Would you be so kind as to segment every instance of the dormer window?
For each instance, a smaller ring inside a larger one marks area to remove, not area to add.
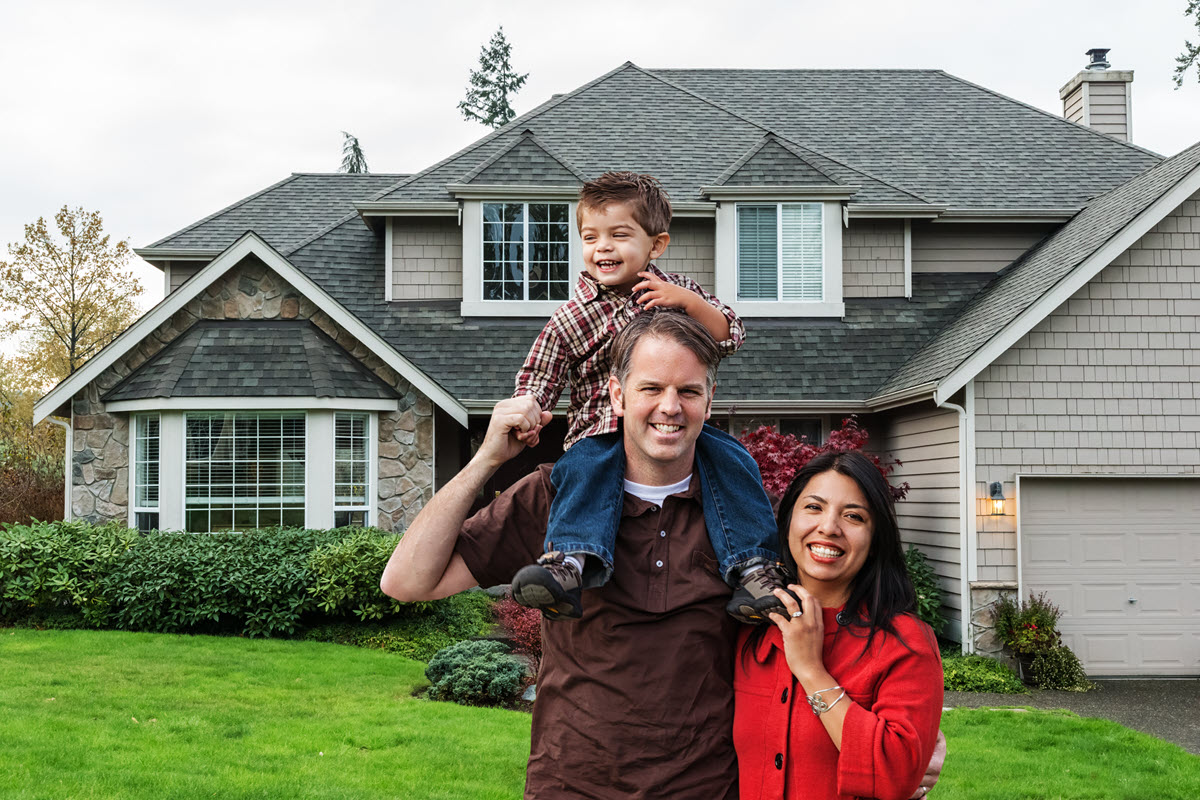
[[[823,272],[824,249],[823,242],[822,204],[806,203],[737,204],[737,300],[820,301],[824,299]]]
[[[482,300],[487,301],[563,301],[569,298],[571,287],[570,252],[570,204],[547,202],[483,202],[482,210]]]

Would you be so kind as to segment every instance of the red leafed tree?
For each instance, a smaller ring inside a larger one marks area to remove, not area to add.
[[[842,420],[841,427],[832,431],[824,445],[815,445],[803,438],[777,432],[773,426],[762,426],[743,435],[740,440],[758,464],[765,488],[769,493],[778,497],[783,495],[796,472],[816,456],[830,452],[847,452],[853,450],[864,450],[869,438],[868,433],[858,423],[856,418],[852,416]],[[901,462],[896,459],[885,459],[875,454],[863,452],[880,470],[885,480]],[[888,481],[894,500],[903,500],[909,489],[909,483],[894,484]]]
[[[509,597],[505,597],[493,606],[498,623],[508,635],[517,651],[532,658],[535,668],[540,666],[542,654],[541,629],[541,611],[521,606]]]

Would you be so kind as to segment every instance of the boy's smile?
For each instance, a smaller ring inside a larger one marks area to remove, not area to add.
[[[620,291],[628,291],[642,280],[637,275],[665,250],[670,237],[666,232],[651,236],[647,233],[635,219],[628,204],[613,202],[602,208],[587,207],[580,212],[580,232],[583,245],[583,258],[585,269],[598,283]]]

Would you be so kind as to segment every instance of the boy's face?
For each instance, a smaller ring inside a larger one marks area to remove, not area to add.
[[[580,214],[581,223],[580,232],[583,245],[583,259],[586,270],[598,283],[622,291],[628,291],[643,279],[637,276],[653,260],[665,252],[670,236],[665,232],[653,236],[647,233],[635,219],[628,205],[623,203],[612,203],[602,208],[584,208]]]

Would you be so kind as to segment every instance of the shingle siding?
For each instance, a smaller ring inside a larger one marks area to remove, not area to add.
[[[904,295],[905,287],[904,264],[904,221],[854,221],[843,235],[843,297],[899,297]]]
[[[912,225],[912,267],[914,272],[995,272],[1008,265],[1052,231],[1056,226],[1035,224],[1010,224],[1006,225],[961,223],[950,224],[917,222]]]
[[[189,261],[171,261],[170,264],[170,283],[168,293],[176,291],[185,281],[197,273],[205,266],[207,262]]]
[[[960,540],[961,536],[959,428],[957,412],[927,404],[891,413],[872,426],[879,432],[872,444],[872,450],[901,460],[889,480],[894,483],[909,482],[910,490],[906,499],[895,505],[903,541],[921,549],[940,578],[943,594],[944,612],[948,620],[946,635],[956,639],[961,628],[962,608]]]
[[[988,481],[1003,481],[1005,497],[1015,497],[1015,473],[1092,474],[1200,474],[1200,404],[1196,390],[1200,373],[1200,196],[1197,192],[979,375],[975,382],[976,422],[977,496],[983,496]],[[1007,517],[979,517],[980,580],[1016,580],[1015,506],[1010,503]]]
[[[686,275],[696,281],[709,292],[713,292],[715,285],[715,225],[711,219],[679,218],[672,221],[670,229],[671,240],[663,256],[654,262],[665,271]]]
[[[393,300],[462,299],[462,230],[454,217],[392,218]]]

